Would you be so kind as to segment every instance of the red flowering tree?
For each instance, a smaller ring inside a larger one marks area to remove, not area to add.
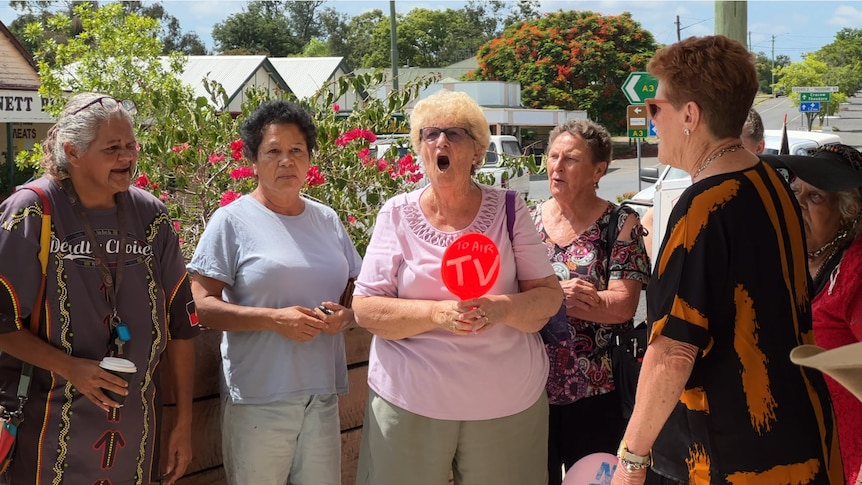
[[[618,16],[604,16],[588,11],[559,11],[540,18],[512,25],[497,38],[483,45],[477,53],[479,68],[467,77],[473,80],[494,80],[515,81],[520,82],[523,105],[533,108],[556,108],[572,110],[586,110],[591,118],[603,124],[613,131],[624,130],[627,101],[620,88],[630,72],[643,70],[657,48],[653,35],[645,30],[626,12]]]

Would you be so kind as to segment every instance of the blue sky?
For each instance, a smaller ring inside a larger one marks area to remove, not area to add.
[[[840,1],[748,0],[748,29],[753,50],[771,57],[773,34],[775,55],[785,54],[795,61],[801,60],[801,56],[833,41],[835,33],[844,27],[862,28],[862,1]],[[698,0],[678,1],[606,0],[598,1],[575,1],[541,0],[541,11],[556,11],[562,9],[590,10],[611,16],[629,10],[634,19],[653,34],[658,42],[667,44],[676,41],[676,15],[680,17],[682,37],[713,34],[714,24],[714,2]],[[241,11],[248,2],[231,0],[162,0],[168,11],[179,19],[184,31],[195,30],[208,47],[212,47],[211,31],[213,26],[231,14]],[[373,8],[389,13],[389,2],[384,0],[328,0],[324,5],[353,16]],[[465,2],[454,0],[396,0],[396,12],[405,13],[414,8],[445,9],[462,7]],[[0,20],[8,24],[16,17],[16,12],[10,8],[6,0],[0,3]]]

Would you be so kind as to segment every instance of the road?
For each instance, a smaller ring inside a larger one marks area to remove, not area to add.
[[[618,196],[627,192],[637,192],[648,184],[639,181],[638,173],[639,173],[637,159],[620,159],[612,162],[606,175],[600,180],[597,194],[602,198],[616,202]],[[550,197],[549,186],[546,174],[531,175],[530,192],[529,199],[544,200]],[[645,167],[658,165],[658,160],[655,156],[641,159],[641,165]]]

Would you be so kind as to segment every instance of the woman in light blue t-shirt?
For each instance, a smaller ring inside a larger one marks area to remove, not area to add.
[[[301,196],[316,139],[316,129],[309,114],[293,103],[279,101],[263,103],[241,126],[244,155],[251,161],[259,183],[253,192],[216,211],[204,231],[188,269],[193,275],[192,290],[201,324],[224,332],[221,348],[223,363],[223,454],[229,483],[340,485],[340,431],[337,396],[347,392],[347,372],[342,330],[354,321],[353,311],[337,303],[349,279],[359,274],[361,260],[338,216],[331,208]]]

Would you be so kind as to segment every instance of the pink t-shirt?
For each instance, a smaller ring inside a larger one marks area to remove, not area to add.
[[[368,384],[376,393],[392,404],[419,415],[437,419],[458,420],[483,420],[513,415],[531,407],[544,391],[548,373],[548,360],[540,336],[535,333],[524,333],[505,325],[496,325],[484,333],[458,337],[442,329],[436,329],[406,339],[390,340],[374,336],[370,352]],[[513,230],[514,244],[510,243],[506,222],[505,191],[480,184],[483,199],[475,220],[464,230],[449,233],[437,230],[426,219],[419,205],[420,194],[428,187],[395,197],[387,202],[381,210],[356,283],[355,295],[396,297],[403,299],[458,300],[444,285],[441,276],[441,262],[444,251],[455,238],[467,232],[481,232],[498,244],[501,260],[499,277],[489,294],[512,294],[518,292],[518,280],[542,279],[554,274],[547,257],[547,251],[533,225],[523,200],[516,197],[516,219]]]
[[[845,252],[841,261],[822,290],[812,300],[812,312],[815,344],[827,350],[862,341],[862,281],[859,276],[862,272],[862,237],[858,237]],[[837,419],[839,440],[847,484],[855,484],[862,462],[862,401],[831,377],[825,376],[832,400],[835,413]]]

